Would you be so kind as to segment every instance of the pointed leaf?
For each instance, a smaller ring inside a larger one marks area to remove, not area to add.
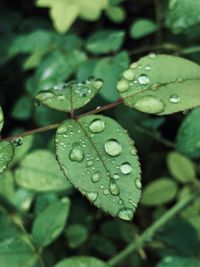
[[[14,151],[13,144],[11,142],[7,141],[1,141],[0,144],[0,174],[2,174],[7,168],[9,164],[12,160],[14,155]]]
[[[60,235],[64,228],[69,211],[70,203],[69,199],[67,198],[63,198],[63,199],[56,202],[47,207],[47,208],[40,213],[34,222],[32,231],[33,239],[37,244],[41,246],[45,246],[51,243]]]
[[[61,261],[57,264],[56,263],[55,267],[80,267],[84,266],[91,267],[108,267],[108,265],[102,261],[99,260],[93,257],[79,256],[77,257],[73,257],[66,259],[65,259]]]
[[[4,124],[4,118],[3,111],[1,107],[0,105],[0,133],[2,129]]]
[[[71,186],[69,184],[60,170],[54,156],[51,152],[44,150],[37,150],[28,154],[20,163],[20,165],[16,172],[16,182],[21,186],[31,190],[40,191],[62,191],[67,189]]]
[[[162,115],[170,114],[188,109],[194,108],[200,105],[200,66],[188,60],[174,56],[149,54],[151,55],[142,58],[136,63],[132,64],[129,69],[125,70],[122,75],[122,79],[117,83],[117,88],[126,105],[132,108],[134,108],[142,112],[153,114]]]
[[[63,84],[56,85],[52,90],[44,90],[38,93],[36,97],[37,100],[47,106],[53,109],[70,112],[71,111],[79,108],[82,107],[88,103],[97,93],[102,87],[103,85],[103,81],[101,80],[96,79],[92,78],[82,83],[74,82]]]
[[[126,220],[131,220],[139,200],[141,192],[140,172],[140,165],[138,160],[137,153],[132,141],[122,127],[115,121],[107,117],[90,115],[81,117],[79,120],[67,120],[58,128],[55,141],[58,161],[64,173],[74,186],[80,190],[95,206],[99,207],[113,215]]]

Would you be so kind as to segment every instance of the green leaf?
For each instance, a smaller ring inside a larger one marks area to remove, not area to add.
[[[20,165],[16,172],[16,182],[21,186],[31,190],[40,191],[63,191],[69,188],[69,184],[61,172],[53,154],[51,152],[44,150],[36,150],[33,152],[28,154],[20,163]]]
[[[169,1],[169,5],[168,12],[166,18],[166,25],[171,28],[174,33],[179,33],[194,25],[199,23],[200,21],[199,12],[200,14],[200,4],[199,0],[187,1],[189,0],[171,0]]]
[[[12,117],[16,119],[22,120],[26,120],[30,118],[32,112],[32,108],[33,104],[31,98],[27,96],[22,96],[15,104],[12,110]]]
[[[37,260],[37,256],[33,250],[32,246],[30,245],[28,241],[26,241],[24,237],[20,237],[16,238],[10,237],[0,242],[0,266],[3,267],[5,266],[10,267],[33,267],[35,264]]]
[[[176,184],[173,180],[166,178],[161,178],[159,179],[154,181],[148,184],[144,189],[142,196],[141,202],[145,205],[149,205],[151,206],[164,204],[169,202],[174,199],[177,193],[177,188]]]
[[[97,93],[102,87],[103,86],[103,82],[104,81],[92,78],[82,83],[78,82],[72,82],[55,85],[53,89],[51,90],[44,90],[40,92],[36,95],[36,99],[40,102],[49,107],[57,110],[70,112],[71,111],[77,109],[86,105]]]
[[[53,267],[80,267],[84,266],[91,267],[107,267],[109,266],[105,263],[93,257],[79,256],[77,257],[73,257],[66,259],[65,259],[61,261]]]
[[[0,174],[1,174],[5,171],[12,160],[14,155],[14,148],[11,142],[7,141],[0,141]]]
[[[192,158],[199,158],[200,156],[200,119],[199,121],[200,115],[200,108],[197,108],[189,113],[185,119],[183,121],[178,131],[177,137],[176,140],[176,146],[179,151],[183,153]]]
[[[160,263],[155,266],[158,267],[199,267],[200,265],[199,261],[195,258],[190,258],[174,256],[168,256],[164,258]]]
[[[63,33],[65,33],[79,16],[84,19],[91,21],[95,20],[99,18],[102,10],[106,8],[107,4],[107,0],[95,0],[91,2],[90,0],[79,0],[75,1],[71,0],[57,0],[59,1],[51,0],[37,0],[37,6],[42,7],[48,7],[52,10],[50,10],[50,14],[54,24],[54,26],[58,32]]]
[[[104,80],[104,86],[100,92],[101,96],[107,100],[108,101],[112,102],[118,99],[119,98],[118,94],[114,88],[116,87],[117,83],[117,82],[120,77],[121,72],[127,68],[129,64],[129,57],[127,52],[123,51],[113,57],[103,58],[105,59],[100,60],[97,63],[94,69],[94,76]]]
[[[130,32],[130,36],[134,39],[139,39],[146,36],[151,34],[155,32],[157,29],[157,25],[152,21],[148,19],[138,19],[131,25]]]
[[[0,105],[0,133],[2,129],[4,124],[4,118],[3,111],[1,107]]]
[[[104,30],[92,34],[87,41],[86,46],[87,50],[95,54],[104,54],[111,52],[115,52],[121,48],[123,42],[125,37],[125,33],[124,31]]]
[[[196,176],[195,166],[194,166],[193,162],[186,157],[177,152],[172,152],[168,154],[167,163],[170,173],[179,181],[182,183],[194,182],[194,180]]]
[[[55,141],[56,147],[57,158],[62,169],[65,175],[71,182],[84,195],[96,206],[101,208],[114,216],[117,216],[125,220],[131,220],[140,198],[141,191],[140,170],[140,165],[138,160],[137,153],[132,141],[122,127],[116,122],[108,117],[91,115],[82,117],[78,120],[67,120],[58,128]]]
[[[161,115],[171,114],[177,112],[182,111],[200,106],[200,66],[188,60],[173,56],[151,54],[142,58],[136,63],[131,64],[130,68],[123,72],[122,79],[117,83],[117,88],[126,105],[139,111],[152,114]]]
[[[63,198],[63,199],[56,202],[50,205],[37,216],[33,224],[32,234],[33,238],[37,245],[44,246],[46,246],[53,242],[61,233],[63,231],[66,221],[69,212],[70,202],[68,198]]]
[[[67,236],[67,241],[70,248],[75,249],[73,248],[77,248],[81,245],[87,240],[88,236],[88,232],[86,227],[80,224],[73,224],[68,226],[66,231],[65,234],[66,238]]]
[[[112,22],[117,23],[122,23],[126,18],[126,12],[124,8],[117,6],[112,6],[106,9],[106,14],[107,16]]]

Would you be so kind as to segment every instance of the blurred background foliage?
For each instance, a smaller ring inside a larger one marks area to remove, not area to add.
[[[84,255],[96,257],[105,262],[115,255],[169,209],[172,205],[192,192],[198,186],[200,150],[200,109],[163,117],[157,117],[139,113],[122,105],[103,113],[116,119],[129,133],[136,143],[143,170],[143,195],[132,224],[112,218],[89,204],[65,179],[59,168],[54,155],[54,134],[50,132],[26,137],[20,142],[16,142],[16,155],[8,171],[0,177],[0,267],[45,267],[68,267],[70,263],[58,264],[60,260],[71,256]],[[0,103],[4,111],[5,125],[1,135],[5,137],[42,126],[62,121],[67,115],[39,105],[34,100],[35,94],[41,90],[45,90],[63,82],[73,79],[82,81],[92,76],[103,79],[105,83],[103,88],[93,101],[79,111],[81,113],[114,101],[119,97],[115,88],[121,72],[132,62],[149,53],[163,53],[181,56],[200,64],[200,4],[198,0],[189,1],[185,0],[143,0],[139,1],[129,0],[68,0],[8,1],[2,0],[0,4],[0,78],[1,82]],[[200,197],[194,203],[184,210],[160,230],[153,239],[148,242],[144,248],[130,256],[121,266],[147,267],[200,267]],[[42,256],[44,263],[38,260],[37,253],[33,252],[28,240],[27,232],[32,234],[35,243],[40,247],[45,247]],[[19,221],[19,214],[26,226],[26,232]]]

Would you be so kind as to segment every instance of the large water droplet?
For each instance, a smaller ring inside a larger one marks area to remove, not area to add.
[[[141,74],[138,78],[138,81],[141,85],[145,85],[149,84],[150,80],[148,76],[145,74]]]
[[[172,103],[179,103],[180,101],[180,97],[178,95],[174,94],[172,95],[170,95],[169,101]]]
[[[117,156],[121,153],[122,149],[121,145],[118,141],[114,139],[111,139],[107,141],[106,142],[104,146],[106,153],[110,155],[111,156]]]
[[[94,82],[93,86],[98,90],[102,88],[104,84],[103,80],[99,79],[96,79]]]
[[[129,88],[129,82],[127,80],[123,79],[121,79],[117,84],[117,90],[122,93],[127,91]]]
[[[120,176],[119,175],[118,173],[115,173],[113,176],[114,179],[117,180],[118,180]]]
[[[119,195],[120,191],[119,187],[118,186],[115,181],[111,181],[109,185],[109,189],[112,195],[116,195],[115,196]]]
[[[77,85],[75,91],[79,96],[84,97],[88,96],[90,94],[91,90],[85,86],[81,83]]]
[[[94,182],[95,183],[99,181],[101,177],[101,175],[99,171],[97,172],[95,172],[94,175],[93,173],[91,178],[92,182]]]
[[[132,69],[128,69],[123,72],[123,77],[128,80],[134,80],[135,76],[135,71]]]
[[[120,169],[123,174],[127,174],[131,173],[132,169],[131,165],[127,162],[123,163],[120,167]]]
[[[84,153],[79,143],[74,143],[73,146],[72,150],[70,152],[69,156],[70,160],[78,162],[82,162],[84,158]]]
[[[133,212],[135,212],[131,209],[127,208],[124,208],[120,210],[118,214],[119,218],[123,219],[124,220],[131,220],[133,216]]]
[[[23,145],[23,138],[19,137],[12,139],[12,143],[13,143],[15,147],[18,147]]]
[[[135,179],[135,184],[138,189],[141,189],[142,188],[141,179],[139,177]]]
[[[98,193],[96,192],[87,192],[86,195],[88,199],[92,202],[93,202],[97,199],[98,195]]]
[[[92,121],[89,127],[90,131],[96,133],[102,132],[104,130],[105,126],[105,122],[101,119],[96,119]]]
[[[135,101],[134,108],[142,112],[145,112],[151,114],[158,114],[164,111],[165,107],[164,103],[159,99],[153,96],[149,95],[149,96],[140,97],[136,102]]]

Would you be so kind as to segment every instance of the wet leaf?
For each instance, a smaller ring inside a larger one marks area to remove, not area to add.
[[[198,267],[200,266],[199,261],[195,258],[191,258],[174,256],[168,256],[164,258],[160,263],[155,266],[158,267],[190,267]]]
[[[61,233],[63,231],[66,221],[69,212],[70,202],[68,198],[64,198],[50,205],[40,213],[39,214],[36,218],[33,224],[32,234],[34,242],[38,245],[42,246],[46,246],[53,242]]]
[[[82,117],[78,120],[67,120],[58,128],[55,141],[58,161],[65,175],[71,182],[84,195],[96,206],[101,208],[114,216],[117,216],[125,220],[131,220],[138,203],[141,194],[140,167],[134,143],[129,137],[123,128],[116,122],[108,117],[91,115]]]
[[[65,111],[69,112],[84,106],[89,102],[91,101],[91,100],[103,86],[103,81],[98,79],[90,78],[92,79],[89,79],[84,82],[72,82],[59,84],[55,85],[53,89],[49,90],[44,90],[40,92],[36,95],[36,99],[40,102],[49,107],[60,111]]]
[[[0,174],[1,174],[5,171],[12,160],[14,155],[14,149],[12,143],[8,141],[1,141],[0,144]]]
[[[28,154],[20,163],[20,165],[16,172],[16,182],[21,186],[31,190],[40,191],[63,191],[71,187],[60,170],[54,156],[51,152],[44,150],[36,150],[33,152]]]
[[[164,115],[186,110],[200,106],[200,92],[199,88],[200,84],[200,68],[197,64],[185,59],[173,56],[165,55],[159,55],[151,54],[142,58],[138,62],[131,64],[129,68],[123,72],[121,80],[117,83],[117,89],[124,101],[125,105],[142,112],[159,115]]]
[[[57,264],[56,263],[55,267],[80,267],[84,266],[91,267],[108,267],[108,265],[102,261],[99,260],[93,257],[79,256],[78,257],[74,257],[66,259],[65,259],[61,261]]]

